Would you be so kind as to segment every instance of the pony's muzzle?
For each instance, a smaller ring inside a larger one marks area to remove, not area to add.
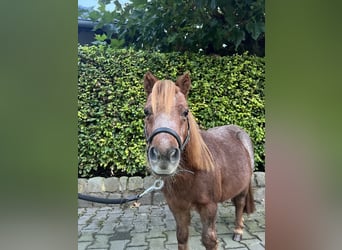
[[[148,152],[148,156],[149,160],[153,162],[157,162],[160,158],[160,156],[159,152],[155,147],[151,147]]]
[[[173,164],[178,162],[180,158],[180,150],[177,148],[172,148],[168,149],[164,152],[162,152],[155,147],[151,147],[148,152],[148,156],[150,161],[154,163],[157,163],[161,161],[169,162]]]
[[[156,147],[151,147],[148,151],[148,159],[152,168],[153,172],[160,175],[166,175],[173,174],[178,165],[178,164],[180,160],[180,150],[177,148],[169,148],[165,150],[161,150]]]
[[[180,159],[180,150],[177,148],[172,148],[174,149],[170,149],[168,153],[168,156],[171,163],[175,163],[179,161]]]

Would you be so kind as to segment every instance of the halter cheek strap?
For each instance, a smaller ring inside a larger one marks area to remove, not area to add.
[[[187,135],[183,143],[182,144],[181,139],[177,132],[170,128],[166,127],[161,127],[154,130],[149,137],[147,137],[146,128],[146,126],[144,129],[145,135],[147,139],[146,139],[148,144],[150,144],[155,136],[158,134],[163,133],[167,133],[171,135],[176,139],[178,144],[178,147],[182,152],[190,139],[190,128],[189,121],[187,118],[187,122],[188,128]]]

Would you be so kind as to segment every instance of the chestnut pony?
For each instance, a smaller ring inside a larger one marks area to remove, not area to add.
[[[244,211],[248,214],[254,212],[255,208],[251,183],[254,161],[253,148],[251,140],[246,132],[237,126],[231,125],[212,128],[206,131],[200,130],[193,116],[190,111],[186,100],[191,84],[189,74],[185,74],[179,77],[175,83],[169,80],[159,80],[148,71],[144,77],[144,87],[148,98],[144,109],[145,117],[145,133],[148,145],[147,150],[147,156],[148,164],[154,174],[163,178],[165,184],[162,190],[169,207],[173,214],[176,222],[178,249],[188,249],[189,226],[191,217],[190,210],[194,209],[199,213],[202,224],[202,242],[207,249],[217,249],[218,244],[215,225],[218,203],[231,199],[235,207],[235,226],[233,239],[237,241],[241,240],[244,225],[242,216]]]

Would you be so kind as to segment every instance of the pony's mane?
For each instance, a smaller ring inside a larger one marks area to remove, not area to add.
[[[188,115],[191,133],[190,131],[190,140],[188,144],[185,148],[187,155],[188,161],[191,162],[194,167],[198,169],[205,170],[212,170],[214,167],[214,163],[212,155],[209,149],[203,139],[200,133],[200,130],[197,123],[196,122],[194,117],[190,111]]]
[[[200,130],[197,124],[193,115],[189,112],[188,116],[190,128],[190,139],[185,149],[187,163],[186,165],[190,166],[196,169],[205,170],[211,170],[214,165],[212,156],[200,133]],[[169,113],[175,104],[175,96],[179,90],[175,83],[169,80],[162,80],[156,82],[152,90],[151,96],[152,110],[154,112],[164,112]]]

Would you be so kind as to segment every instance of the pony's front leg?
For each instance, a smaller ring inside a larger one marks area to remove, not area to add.
[[[189,226],[191,218],[190,213],[190,209],[187,209],[173,208],[169,205],[170,208],[176,221],[176,233],[178,244],[178,250],[188,250],[188,248]]]
[[[216,229],[216,222],[217,208],[217,204],[215,203],[209,203],[211,204],[202,205],[198,207],[198,211],[200,215],[202,224],[202,242],[203,244],[206,248],[206,250],[216,250],[218,245]]]

